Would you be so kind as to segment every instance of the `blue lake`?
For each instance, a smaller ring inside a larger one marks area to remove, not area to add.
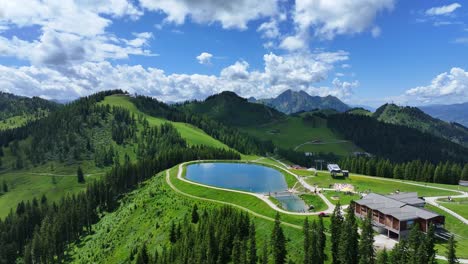
[[[197,163],[188,165],[186,171],[186,178],[192,181],[204,184],[223,188],[239,190],[257,193],[271,194],[274,197],[276,192],[285,192],[288,188],[283,173],[269,167],[259,165],[242,163]],[[306,207],[305,203],[297,196],[293,194],[277,196],[276,198],[286,210],[302,212]]]

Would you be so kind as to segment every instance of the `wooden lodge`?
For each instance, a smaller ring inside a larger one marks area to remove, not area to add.
[[[438,228],[442,228],[445,222],[445,217],[434,212],[424,209],[425,201],[417,196],[417,193],[413,192],[411,193],[403,193],[392,195],[383,195],[371,193],[359,200],[353,202],[356,215],[362,217],[367,217],[369,210],[372,215],[372,220],[375,230],[385,234],[389,237],[399,240],[407,236],[414,225],[418,225],[422,232],[427,232],[430,224],[434,224]]]

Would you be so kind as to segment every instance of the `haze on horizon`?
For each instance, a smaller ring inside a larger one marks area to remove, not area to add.
[[[288,89],[303,90],[312,95],[334,95],[349,104],[377,106],[385,102],[414,105],[462,103],[468,101],[468,31],[467,8],[462,1],[333,0],[246,0],[229,2],[213,0],[113,0],[109,2],[61,0],[19,0],[0,2],[0,91],[57,100],[69,100],[103,90],[122,89],[132,93],[154,96],[163,101],[179,101],[202,98],[226,90],[234,91],[242,97],[271,98]]]

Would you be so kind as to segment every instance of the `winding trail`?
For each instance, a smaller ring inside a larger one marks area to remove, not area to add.
[[[335,144],[346,143],[350,141],[346,140],[334,140],[336,141],[324,142],[320,142],[308,141],[300,144],[295,147],[294,150],[298,150],[301,147],[305,145],[318,145]]]

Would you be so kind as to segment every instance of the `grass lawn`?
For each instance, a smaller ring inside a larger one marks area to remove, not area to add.
[[[356,194],[347,194],[343,192],[335,191],[324,191],[323,193],[331,203],[336,204],[337,204],[339,201],[341,205],[345,205],[350,204],[351,200],[356,200],[360,199],[360,195]]]
[[[130,101],[128,96],[122,95],[111,95],[113,96],[108,96],[99,104],[108,104],[108,105],[121,107],[127,109],[132,113],[136,115],[143,115],[148,121],[152,125],[160,125],[164,123],[171,123],[178,130],[182,137],[186,140],[189,145],[205,145],[215,147],[228,149],[229,147],[205,133],[204,131],[192,125],[186,123],[176,122],[169,121],[164,119],[151,116],[144,113],[138,110],[134,104]]]
[[[135,248],[145,243],[151,255],[157,248],[161,254],[162,247],[168,245],[168,236],[171,223],[180,221],[188,214],[190,214],[193,204],[197,203],[200,211],[221,206],[217,203],[207,202],[187,197],[172,190],[165,182],[165,173],[161,173],[148,181],[139,188],[123,198],[119,207],[116,211],[106,214],[93,228],[94,234],[84,237],[81,241],[70,248],[70,262],[75,263],[125,263],[130,262],[130,252]],[[301,263],[303,256],[303,241],[302,230],[286,226],[282,226],[287,240],[287,249],[292,262]],[[270,239],[273,226],[273,222],[253,216],[250,218],[256,223],[257,239],[257,248],[259,255],[265,241]],[[180,181],[172,178],[172,182],[180,187]],[[176,173],[176,168],[172,168],[172,174]]]
[[[327,207],[324,201],[318,195],[310,194],[303,194],[299,196],[301,197],[300,198],[304,200],[305,203],[309,206],[314,206],[314,210],[311,210],[315,212],[321,211],[327,209]]]
[[[21,170],[10,171],[0,174],[0,182],[6,181],[9,188],[8,192],[0,195],[0,218],[5,217],[11,209],[15,210],[18,202],[30,200],[34,197],[40,199],[44,193],[49,201],[57,201],[66,194],[78,193],[86,188],[86,184],[81,184],[77,182],[76,172],[78,164],[65,165],[61,164],[55,164],[52,170],[50,164]],[[93,162],[83,162],[81,165],[85,174],[85,178],[87,182],[97,179],[105,173],[106,168],[95,168]]]
[[[455,238],[457,242],[457,257],[462,258],[468,259],[468,230],[467,226],[456,218],[452,216],[444,211],[434,206],[430,205],[426,205],[426,208],[432,211],[436,212],[440,214],[445,215],[445,228],[452,233],[455,234]],[[446,243],[440,243],[435,246],[439,255],[446,255]]]
[[[325,142],[334,142],[341,139],[325,126],[319,127],[314,127],[302,121],[301,117],[294,117],[290,116],[284,120],[275,122],[260,126],[250,127],[240,127],[241,130],[259,138],[267,140],[271,140],[278,146],[284,148],[294,148],[299,145],[309,141],[318,140]],[[314,152],[333,152],[338,155],[345,155],[352,151],[356,151],[360,149],[350,143],[346,144],[309,145],[305,145],[299,150]]]
[[[438,200],[439,204],[447,208],[468,219],[468,198],[455,198],[451,201],[448,201],[448,199],[440,199]]]
[[[335,179],[330,176],[328,172],[319,171],[316,177],[309,177],[305,180],[310,184],[316,184],[320,187],[324,188],[328,188],[335,183],[348,183],[354,186],[356,191],[361,192],[367,191],[382,194],[387,194],[392,193],[398,190],[401,192],[417,192],[419,196],[438,196],[453,195],[457,194],[456,192],[434,189],[421,186],[417,186],[398,181],[390,181],[377,177],[365,177],[361,175],[351,174],[349,178],[339,179]]]

